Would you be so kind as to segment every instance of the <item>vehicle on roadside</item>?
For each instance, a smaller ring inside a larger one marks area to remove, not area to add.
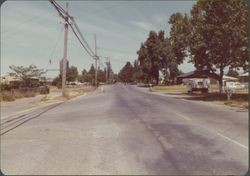
[[[243,84],[239,82],[232,81],[228,81],[224,83],[224,88],[233,89],[238,89],[245,88],[245,84]]]
[[[153,85],[152,84],[138,83],[137,86],[140,87],[152,87]]]
[[[201,91],[203,93],[208,93],[210,86],[210,80],[207,78],[191,78],[193,79],[188,79],[186,83],[187,87],[188,94],[189,93],[191,93],[195,91]]]

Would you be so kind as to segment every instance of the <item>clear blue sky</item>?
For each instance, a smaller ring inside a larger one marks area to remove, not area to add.
[[[98,55],[110,57],[113,70],[117,72],[122,68],[127,61],[133,62],[137,57],[136,51],[140,48],[140,44],[145,41],[150,30],[156,30],[154,31],[164,30],[166,35],[169,36],[170,27],[168,20],[171,14],[177,12],[188,13],[196,1],[101,1],[69,1],[69,13],[74,17],[81,31],[93,50],[94,50],[94,34],[97,34]],[[1,74],[9,72],[9,66],[13,64],[27,66],[31,64],[35,64],[40,68],[45,68],[51,58],[52,62],[48,69],[59,69],[59,61],[63,55],[63,24],[60,24],[60,19],[57,12],[51,4],[47,1],[8,1],[1,5]],[[85,52],[71,31],[69,31],[68,54],[69,65],[77,66],[80,73],[83,68],[88,70],[94,61]],[[185,72],[193,70],[193,65],[185,63],[179,67]],[[48,76],[53,77],[59,74],[57,72],[48,72]],[[61,6],[65,7],[65,1],[57,1]],[[102,59],[103,64],[106,59]]]

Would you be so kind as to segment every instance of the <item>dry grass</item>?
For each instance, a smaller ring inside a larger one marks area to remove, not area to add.
[[[50,87],[50,92],[49,94],[44,96],[41,100],[44,103],[59,102],[71,99],[79,96],[84,94],[88,92],[94,91],[96,89],[95,87],[87,86],[86,87],[82,87],[68,88],[66,89],[65,96],[62,96],[62,90],[55,87]]]
[[[182,98],[191,99],[189,100],[209,101],[214,102],[218,104],[222,104],[227,105],[233,107],[237,107],[241,108],[248,109],[248,89],[236,89],[231,98],[231,101],[227,101],[227,97],[226,93],[221,93],[223,94],[217,93],[219,92],[219,88],[218,85],[214,84],[211,87],[211,92],[207,94],[203,94],[198,92],[193,93],[192,95],[193,96],[188,98],[184,97]],[[176,85],[172,86],[156,86],[150,89],[150,91],[154,92],[167,93],[171,94],[172,93],[187,94],[187,90],[186,86],[182,85]]]
[[[167,93],[186,93],[187,91],[186,86],[184,85],[173,85],[171,86],[155,86],[151,88],[150,87],[150,91],[154,92]]]
[[[30,91],[25,92],[21,91],[15,91],[12,93],[9,91],[1,91],[0,94],[0,101],[15,101],[17,99],[29,97],[33,97],[37,95],[39,93],[37,93]]]

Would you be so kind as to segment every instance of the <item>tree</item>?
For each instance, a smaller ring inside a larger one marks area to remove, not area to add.
[[[247,5],[245,1],[233,0],[227,1],[229,0],[199,0],[193,7],[191,11],[191,15],[190,22],[191,26],[189,40],[189,45],[191,56],[192,62],[196,64],[194,65],[200,69],[205,68],[212,70],[216,68],[220,73],[220,77],[219,81],[220,85],[220,91],[222,91],[222,80],[224,73],[225,67],[229,67],[234,68],[242,67],[246,69],[248,65],[248,53],[247,49],[248,45],[248,14]]]
[[[33,86],[35,84],[33,80],[31,79],[35,78],[38,79],[42,76],[41,75],[45,73],[43,70],[44,69],[39,69],[34,65],[32,64],[27,67],[22,66],[18,66],[12,65],[8,67],[13,71],[15,75],[20,77],[23,81],[23,86]]]
[[[98,82],[106,82],[106,69],[105,71],[101,69],[98,69]]]
[[[129,83],[133,82],[133,71],[134,71],[133,67],[130,62],[127,62],[123,68],[121,70],[118,75],[119,78],[122,82]]]
[[[236,77],[238,77],[239,73],[234,69],[230,68],[227,73],[227,76]]]
[[[160,31],[157,33],[151,30],[147,39],[144,43],[141,44],[141,49],[137,52],[138,56],[139,63],[143,73],[146,75],[147,83],[153,80],[157,81],[156,82],[157,85],[159,81],[159,72],[161,69],[165,64],[164,63],[166,62],[165,57],[166,52],[164,51],[165,49],[164,45],[165,45],[164,31]]]
[[[60,75],[56,77],[55,77],[52,82],[52,85],[57,87],[58,88],[62,88],[62,82],[61,75]]]
[[[87,70],[85,69],[84,68],[79,76],[78,74],[78,78],[77,78],[79,82],[83,83],[84,82],[88,82],[86,80]]]
[[[170,16],[169,21],[168,23],[172,25],[171,27],[170,34],[170,39],[169,37],[171,49],[171,54],[176,58],[172,59],[172,63],[174,61],[177,65],[181,64],[187,55],[188,35],[189,37],[190,29],[190,25],[189,20],[187,14],[183,15],[180,13],[175,13]]]
[[[78,67],[72,66],[67,70],[66,75],[66,80],[69,82],[75,81],[76,80],[78,76],[78,72],[77,68]]]

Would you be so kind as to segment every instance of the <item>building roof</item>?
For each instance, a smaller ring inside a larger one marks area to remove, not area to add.
[[[219,75],[218,75],[215,73],[209,70],[194,70],[196,71],[192,71],[178,76],[177,79],[192,78],[212,78],[218,80],[219,80]]]
[[[245,72],[247,73],[240,74],[239,77],[248,77],[249,76],[249,72]]]
[[[233,77],[225,75],[223,75],[223,80],[238,80],[238,78]]]

